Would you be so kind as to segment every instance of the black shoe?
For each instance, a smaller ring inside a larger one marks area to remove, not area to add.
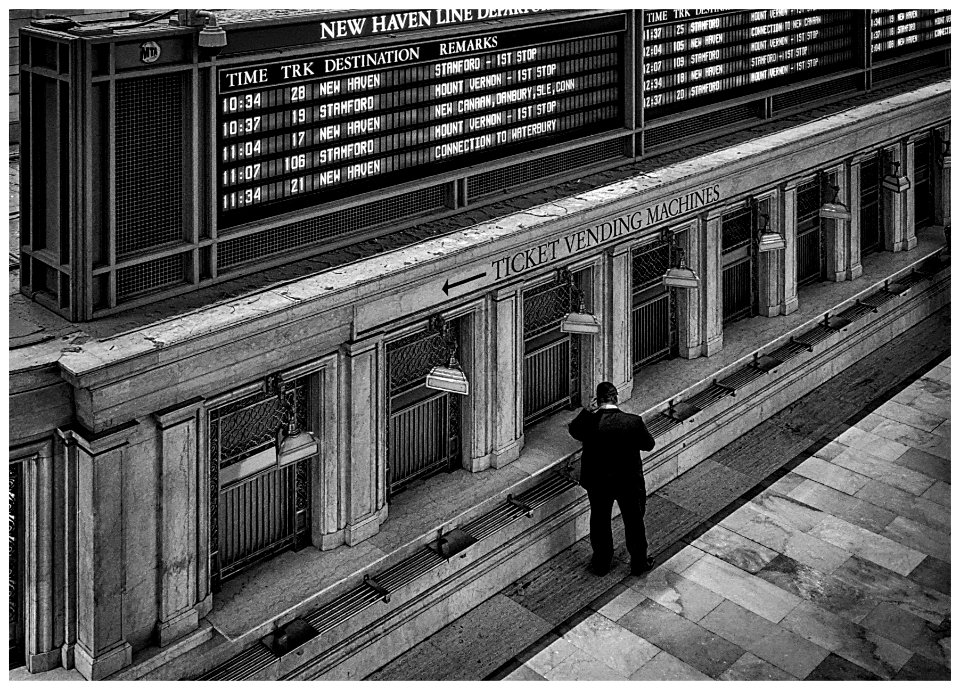
[[[631,574],[637,576],[642,575],[652,570],[654,566],[654,559],[651,557],[647,557],[643,563],[631,562]]]
[[[588,571],[592,574],[599,576],[604,576],[608,574],[611,570],[611,566],[609,562],[605,564],[598,563],[592,560],[588,567]]]

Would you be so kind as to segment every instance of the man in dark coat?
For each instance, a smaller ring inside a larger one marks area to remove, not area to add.
[[[591,570],[600,576],[609,572],[613,553],[611,518],[614,499],[619,505],[625,528],[626,545],[631,557],[631,573],[638,575],[652,568],[652,561],[647,554],[647,543],[644,522],[646,495],[640,452],[653,450],[655,442],[640,416],[621,411],[617,406],[618,396],[616,387],[611,382],[601,382],[597,388],[597,410],[584,409],[569,425],[570,435],[583,443],[580,484],[587,490],[590,506],[590,538],[593,551]]]

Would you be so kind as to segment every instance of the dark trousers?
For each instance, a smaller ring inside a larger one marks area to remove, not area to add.
[[[646,561],[648,544],[646,537],[644,521],[646,495],[643,487],[622,487],[612,488],[592,488],[587,490],[590,507],[590,539],[593,552],[593,564],[602,567],[608,565],[612,559],[614,551],[611,526],[613,501],[617,501],[625,527],[626,546],[634,563],[641,564]]]

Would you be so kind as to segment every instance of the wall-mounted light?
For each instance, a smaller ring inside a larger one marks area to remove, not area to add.
[[[759,223],[758,234],[759,232],[758,252],[762,253],[785,249],[785,238],[781,235],[769,229],[769,215],[765,213],[760,213],[758,217]]]
[[[558,272],[558,280],[567,284],[573,299],[578,305],[577,311],[568,312],[561,321],[560,328],[561,332],[588,335],[600,334],[601,326],[597,317],[593,313],[586,311],[583,293],[575,283],[571,271],[561,268]]]
[[[882,184],[883,188],[899,194],[910,189],[911,183],[907,176],[899,174],[900,161],[891,161],[892,171],[883,177]]]
[[[181,26],[203,26],[198,35],[198,44],[199,48],[214,55],[220,52],[227,44],[226,32],[219,26],[217,18],[213,12],[206,10],[179,10],[178,21]]]
[[[831,184],[826,187],[832,192],[832,200],[823,203],[819,211],[819,216],[823,218],[839,220],[850,220],[852,216],[849,209],[843,203],[838,200],[840,190],[839,186]]]
[[[693,270],[685,266],[685,251],[676,244],[673,233],[669,230],[665,232],[668,248],[668,262],[669,266],[662,279],[664,287],[687,289],[699,289],[699,278]],[[674,266],[673,255],[678,253],[678,265]]]
[[[438,390],[459,395],[469,395],[469,383],[463,370],[455,355],[457,347],[456,340],[453,336],[449,324],[439,316],[435,316],[431,321],[431,327],[441,335],[446,349],[448,361],[447,365],[433,366],[426,377],[426,387],[434,390]]]
[[[316,450],[317,444],[315,439],[311,433],[300,428],[297,416],[296,404],[287,394],[286,381],[279,375],[273,375],[267,378],[267,388],[277,395],[281,411],[281,423],[275,433],[275,438],[278,460],[281,465],[296,461],[313,454]]]

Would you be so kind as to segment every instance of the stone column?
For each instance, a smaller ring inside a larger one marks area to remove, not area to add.
[[[834,282],[840,282],[847,279],[849,268],[849,245],[847,229],[850,221],[834,218],[821,218],[821,231],[825,250],[826,280]],[[824,201],[829,203],[833,185],[838,187],[837,202],[845,205],[849,209],[853,207],[847,202],[847,186],[845,166],[841,164],[833,168],[829,169],[825,173],[827,184],[821,193]]]
[[[894,252],[907,251],[915,247],[917,242],[913,225],[913,198],[912,185],[905,184],[910,175],[903,165],[898,168],[896,164],[904,162],[905,154],[901,154],[901,148],[898,144],[883,150],[881,159],[884,165],[882,191],[884,248]],[[910,150],[912,160],[912,146]],[[904,183],[898,185],[898,181]]]
[[[758,314],[768,318],[781,314],[783,307],[784,273],[784,249],[759,253],[757,259],[758,281]],[[768,228],[771,232],[783,234],[780,215],[780,194],[777,188],[756,197],[758,215],[765,214],[768,218]]]
[[[522,378],[523,338],[522,294],[519,284],[493,291],[491,312],[492,322],[490,330],[493,335],[493,360],[489,372],[488,390],[491,394],[493,422],[493,446],[491,456],[491,467],[499,468],[517,459],[524,442],[523,425],[523,383]]]
[[[209,587],[208,557],[209,551],[209,472],[200,459],[200,419],[203,402],[199,399],[154,414],[160,437],[159,548],[158,586],[159,600],[156,634],[159,645],[164,647],[198,627],[199,621],[212,608],[212,598]]]
[[[603,270],[607,264],[607,253],[605,252],[587,262],[570,265],[570,270],[577,276],[583,293],[585,310],[596,315],[600,322],[601,332],[595,335],[574,335],[573,338],[579,338],[580,356],[581,404],[586,406],[592,398],[597,385],[607,379],[609,369],[607,353],[610,349],[610,331],[605,306],[608,301],[606,297],[610,291],[608,276],[608,271]]]
[[[387,461],[386,452],[386,419],[385,360],[383,334],[377,334],[363,340],[347,343],[343,349],[343,369],[345,381],[341,406],[341,462],[345,469],[346,524],[344,538],[348,545],[354,545],[377,533],[387,515],[386,488]]]
[[[64,437],[71,441],[76,453],[77,464],[77,637],[74,652],[75,667],[87,680],[100,680],[131,664],[132,646],[125,640],[123,628],[124,561],[122,495],[122,472],[128,440],[137,426],[133,423],[88,438],[74,431],[64,432]]]
[[[783,254],[782,274],[783,298],[781,313],[785,315],[798,310],[796,251],[797,234],[796,219],[796,207],[798,180],[794,180],[786,183],[783,190],[783,201],[781,217],[785,247]]]
[[[605,330],[608,334],[606,349],[609,355],[608,370],[610,374],[610,381],[617,386],[620,400],[625,401],[631,398],[634,382],[633,378],[632,341],[632,243],[623,243],[613,248],[607,260],[609,274],[610,310],[605,319]]]
[[[678,344],[679,357],[689,359],[699,357],[704,349],[701,334],[701,308],[704,303],[705,285],[702,279],[704,275],[704,266],[702,255],[704,226],[698,217],[675,229],[683,233],[681,245],[689,267],[701,278],[701,289],[679,289],[675,291],[677,302]]]
[[[707,213],[705,220],[705,237],[701,254],[700,292],[703,315],[702,325],[703,343],[702,353],[708,357],[722,350],[723,340],[722,268],[722,251],[721,224],[722,213],[718,208]]]
[[[851,214],[849,225],[847,252],[848,258],[848,265],[846,279],[853,280],[861,276],[863,271],[862,266],[862,255],[861,244],[862,230],[860,222],[861,214],[860,210],[861,188],[861,164],[867,159],[867,155],[860,155],[850,160],[847,166],[848,174],[848,190],[847,197]]]

